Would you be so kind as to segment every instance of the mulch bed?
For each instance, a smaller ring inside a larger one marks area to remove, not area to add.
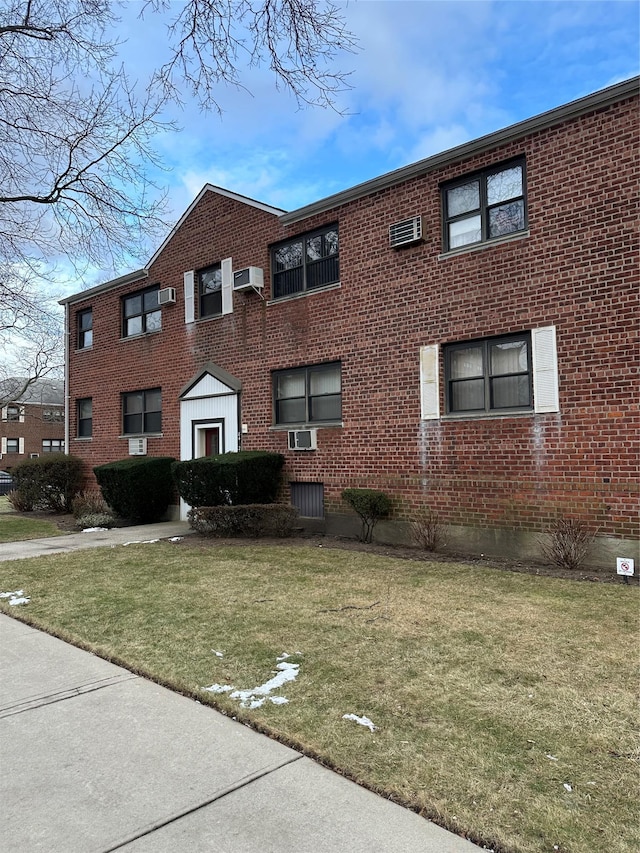
[[[477,565],[509,571],[576,581],[623,584],[628,586],[640,584],[640,577],[638,573],[627,579],[628,583],[612,569],[596,567],[587,567],[577,570],[567,570],[548,564],[529,561],[515,561],[498,557],[475,557],[468,554],[445,552],[426,552],[415,547],[398,545],[367,544],[351,538],[302,534],[294,539],[307,545],[331,549],[354,550],[393,558],[427,562],[457,562],[469,565]],[[248,539],[244,538],[222,539],[210,539],[194,533],[179,542],[181,547],[190,548],[210,548],[213,544],[247,546],[256,544],[285,545],[291,543],[292,539]],[[74,517],[70,514],[57,516],[41,512],[12,514],[49,520],[63,532],[78,532]]]

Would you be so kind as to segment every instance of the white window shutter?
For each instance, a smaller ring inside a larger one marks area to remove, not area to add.
[[[221,262],[222,292],[222,314],[228,314],[233,312],[233,282],[232,259],[228,258]]]
[[[184,273],[184,287],[185,309],[185,324],[193,323],[195,319],[195,297],[194,293],[195,275],[194,271],[189,271]]]
[[[19,438],[19,452],[20,454],[24,454],[24,438]]]
[[[421,420],[438,419],[440,415],[439,384],[439,371],[438,344],[420,347],[420,381],[421,403]]]
[[[6,421],[8,416],[7,406],[3,406],[1,410],[1,417],[3,421]]]
[[[556,326],[550,326],[531,330],[532,344],[533,383],[534,401],[534,411],[538,413],[559,412],[559,395],[556,338]]]
[[[1,441],[1,447],[0,451],[3,455],[7,453],[7,438],[2,436]]]
[[[24,407],[20,407],[19,412],[19,421],[20,423],[24,423],[25,419],[25,409]]]

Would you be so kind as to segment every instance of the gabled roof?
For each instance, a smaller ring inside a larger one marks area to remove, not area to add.
[[[250,198],[211,184],[206,184],[174,226],[168,235],[149,261],[146,268],[152,266],[174,235],[180,228],[184,222],[206,193],[212,192],[274,215],[279,216],[285,212],[284,210],[272,207],[256,200]]]
[[[48,378],[38,379],[33,382],[20,394],[27,379],[23,377],[10,377],[0,382],[0,397],[13,403],[43,405],[64,405],[64,381]]]

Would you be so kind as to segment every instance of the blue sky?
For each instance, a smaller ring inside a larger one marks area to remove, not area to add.
[[[157,177],[168,188],[172,217],[177,218],[207,181],[289,211],[327,195],[526,118],[637,74],[639,49],[638,4],[633,0],[596,2],[539,0],[448,0],[442,3],[425,0],[353,0],[342,5],[349,27],[359,39],[359,52],[342,56],[341,68],[349,71],[352,88],[338,98],[345,115],[317,108],[298,109],[292,97],[275,89],[269,70],[248,70],[242,77],[252,94],[221,88],[218,96],[223,115],[202,113],[194,102],[173,114],[183,129],[155,140],[170,171]],[[134,70],[158,61],[164,36],[164,21],[137,20],[138,2],[128,2],[120,33],[128,41],[122,53]]]

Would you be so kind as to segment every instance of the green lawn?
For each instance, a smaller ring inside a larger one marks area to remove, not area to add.
[[[61,532],[53,522],[39,518],[32,518],[27,515],[13,515],[11,507],[5,495],[0,500],[0,543],[47,537],[59,535]]]
[[[637,686],[638,588],[619,584],[581,583],[514,573],[475,565],[409,560],[307,545],[257,546],[211,544],[203,548],[194,540],[94,550],[0,564],[0,592],[23,588],[31,603],[13,608],[3,599],[0,608],[214,705],[272,734],[497,852],[634,853],[640,848],[638,805],[639,720],[634,696]],[[250,689],[272,678],[280,654],[299,666],[298,677],[273,693],[290,701],[246,709],[227,693],[204,692],[212,683]],[[343,718],[344,714],[367,715],[376,731]]]

